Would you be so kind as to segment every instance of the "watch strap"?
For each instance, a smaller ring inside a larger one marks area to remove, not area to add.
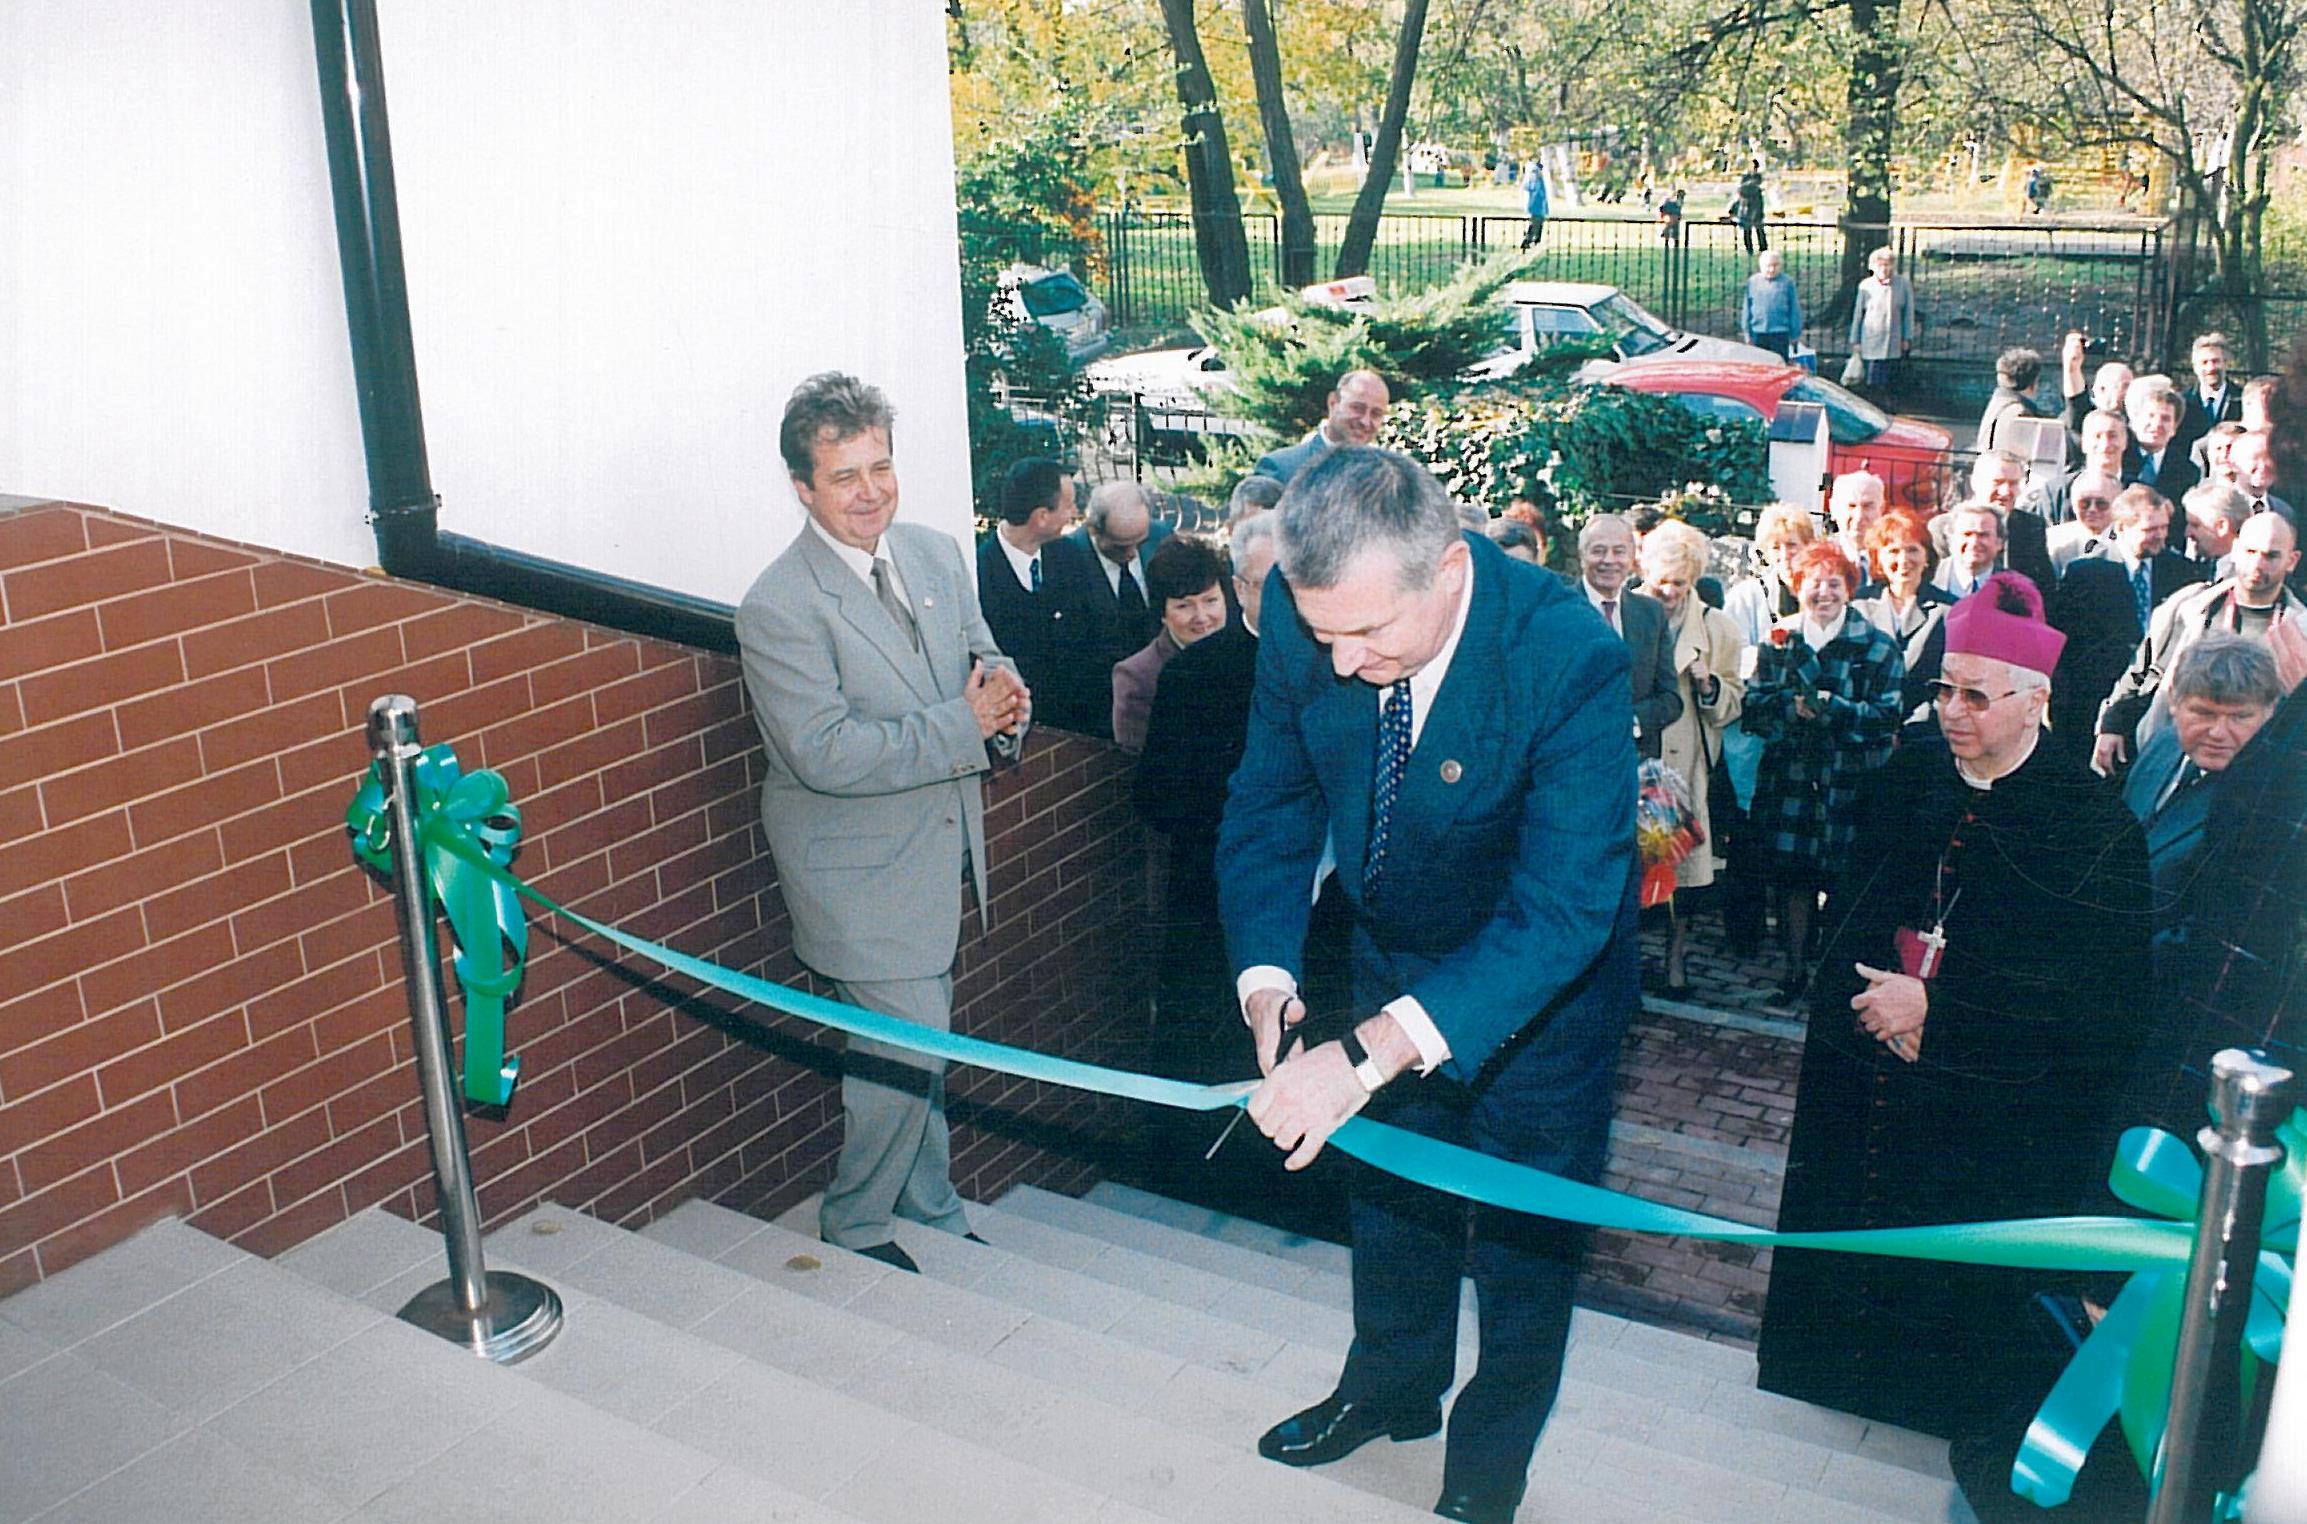
[[[1387,1083],[1387,1078],[1370,1054],[1351,1025],[1341,1032],[1339,1041],[1357,1079],[1368,1093],[1374,1094]]]

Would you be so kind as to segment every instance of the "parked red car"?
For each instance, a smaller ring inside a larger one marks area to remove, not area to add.
[[[1938,510],[1951,474],[1951,435],[1943,428],[1921,420],[1891,415],[1837,384],[1792,365],[1768,365],[1690,358],[1658,358],[1594,366],[1581,373],[1582,379],[1673,397],[1701,416],[1759,420],[1768,425],[1782,401],[1814,402],[1826,407],[1830,470],[1834,476],[1865,468],[1885,479],[1890,504],[1914,506],[1927,514]]]

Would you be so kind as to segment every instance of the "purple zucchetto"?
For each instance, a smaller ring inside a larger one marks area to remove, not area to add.
[[[1998,571],[1949,610],[1945,618],[1946,652],[1992,658],[2041,673],[2047,679],[2054,673],[2067,636],[2045,623],[2043,597],[2033,582],[2021,573]]]

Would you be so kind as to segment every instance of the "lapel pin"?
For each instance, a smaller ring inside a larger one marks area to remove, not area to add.
[[[922,607],[926,609],[934,607],[934,598],[925,596],[922,600]]]
[[[1464,770],[1460,762],[1454,759],[1449,759],[1442,762],[1439,769],[1442,780],[1447,784],[1454,784],[1462,778]]]

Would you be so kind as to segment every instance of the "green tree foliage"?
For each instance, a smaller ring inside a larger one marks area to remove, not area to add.
[[[1759,423],[1703,420],[1669,398],[1573,381],[1571,372],[1607,347],[1564,343],[1538,356],[1510,378],[1468,383],[1462,373],[1506,343],[1511,325],[1495,297],[1524,267],[1519,253],[1463,266],[1448,283],[1427,292],[1349,310],[1288,297],[1279,308],[1210,312],[1199,324],[1224,357],[1237,389],[1222,405],[1287,439],[1318,423],[1337,378],[1351,369],[1369,368],[1386,377],[1397,402],[1378,441],[1428,463],[1457,497],[1496,511],[1525,496],[1572,525],[1593,511],[1676,495],[1691,498],[1684,515],[1711,534],[1733,529],[1734,508],[1768,501],[1767,443]],[[1214,463],[1202,490],[1221,496],[1246,464],[1245,460]]]
[[[1637,502],[1673,499],[1680,514],[1709,535],[1740,532],[1752,523],[1752,506],[1770,500],[1766,437],[1759,422],[1703,419],[1670,399],[1615,386],[1581,384],[1557,370],[1502,385],[1460,387],[1396,405],[1376,442],[1426,462],[1455,498],[1484,506],[1494,515],[1516,498],[1528,499],[1572,530],[1594,512],[1621,510]]]
[[[1337,378],[1351,369],[1371,369],[1385,377],[1398,394],[1451,378],[1499,349],[1507,338],[1507,319],[1494,297],[1525,267],[1522,255],[1509,253],[1464,266],[1445,284],[1410,297],[1383,299],[1368,307],[1346,308],[1315,303],[1289,293],[1278,307],[1252,311],[1246,304],[1205,313],[1195,324],[1223,356],[1238,392],[1220,399],[1227,410],[1286,436],[1302,432],[1323,416],[1327,397]]]
[[[1062,339],[1029,318],[1000,288],[1001,271],[1016,261],[1071,268],[1087,275],[1104,257],[1089,192],[1089,149],[1075,109],[1061,95],[1043,112],[1021,114],[1011,135],[985,140],[976,153],[956,167],[966,401],[971,442],[973,495],[980,512],[986,511],[1004,473],[1018,459],[1057,452],[1066,423],[1087,410],[1088,387],[1073,375]]]

